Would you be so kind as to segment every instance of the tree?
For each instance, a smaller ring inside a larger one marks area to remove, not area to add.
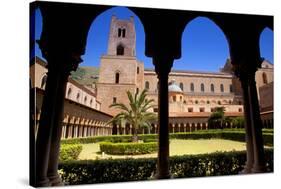
[[[153,107],[151,103],[155,102],[154,101],[153,99],[148,100],[146,97],[147,96],[146,92],[148,91],[144,90],[139,94],[138,90],[133,97],[132,93],[129,91],[127,91],[127,96],[129,100],[129,104],[128,108],[125,104],[121,103],[114,103],[109,106],[111,108],[113,107],[118,109],[122,111],[119,113],[110,120],[109,123],[116,123],[125,122],[131,124],[133,128],[133,142],[137,142],[138,141],[138,137],[137,135],[140,129],[145,127],[150,128],[151,126],[151,122],[156,120],[157,118],[156,114],[152,112],[148,112],[149,109]]]
[[[237,118],[233,118],[232,121],[234,127],[237,128],[243,128],[245,123],[245,121],[244,117],[235,117]]]
[[[210,116],[208,120],[208,124],[211,125],[215,125],[219,124],[221,129],[225,119],[224,113],[225,111],[225,107],[216,107],[214,111]]]

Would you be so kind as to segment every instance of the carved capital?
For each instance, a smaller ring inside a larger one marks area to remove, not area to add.
[[[81,57],[84,53],[82,52],[67,52],[63,51],[63,48],[60,52],[56,49],[52,50],[48,50],[49,48],[43,43],[45,42],[37,41],[42,52],[43,57],[47,60],[48,64],[47,63],[47,67],[50,73],[59,72],[57,73],[62,74],[66,76],[69,76],[71,71],[76,71],[80,63],[83,61]]]
[[[175,59],[168,57],[153,57],[153,63],[155,67],[155,72],[156,72],[158,76],[158,80],[159,79],[163,77],[168,77],[169,74],[173,65],[173,60]]]
[[[260,69],[261,65],[261,64],[263,61],[262,57],[259,61],[256,61],[252,63],[252,64],[248,62],[234,63],[232,65],[232,70],[236,77],[237,76],[243,85],[243,83],[254,84],[253,82],[255,82],[255,74],[259,67]]]

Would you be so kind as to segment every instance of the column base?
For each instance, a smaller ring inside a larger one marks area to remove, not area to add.
[[[56,175],[50,176],[48,176],[48,177],[50,181],[50,185],[53,186],[64,186],[64,182],[63,184],[61,177],[57,174]]]
[[[168,172],[169,173],[162,174],[158,174],[158,173],[154,175],[154,178],[157,179],[169,179],[173,178],[171,174]]]
[[[48,178],[44,179],[41,180],[37,181],[36,180],[35,187],[47,187],[51,186],[50,182]]]
[[[252,166],[246,165],[245,165],[243,170],[238,173],[241,174],[247,174],[252,173]]]
[[[252,173],[265,173],[266,171],[266,167],[263,165],[254,165],[252,169],[251,168]]]

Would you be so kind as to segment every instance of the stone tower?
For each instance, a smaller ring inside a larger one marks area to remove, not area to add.
[[[126,20],[119,20],[116,16],[112,16],[111,20],[108,44],[107,54],[102,56],[100,61],[100,65],[99,78],[97,85],[97,98],[101,105],[101,111],[103,111],[113,115],[117,114],[119,111],[113,108],[108,107],[113,103],[123,103],[128,105],[128,101],[126,91],[130,91],[134,94],[137,90],[141,91],[143,89],[144,77],[144,68],[143,63],[138,61],[136,58],[136,54],[135,50],[136,46],[136,35],[134,21],[133,16]]]
[[[107,54],[110,55],[120,55],[131,56],[135,56],[136,35],[135,31],[134,18],[130,16],[130,20],[120,20],[115,17],[117,16],[112,16],[111,22],[110,29],[108,44],[108,50]]]

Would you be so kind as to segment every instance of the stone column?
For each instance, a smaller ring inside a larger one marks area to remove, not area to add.
[[[129,125],[129,134],[132,135],[132,125]]]
[[[62,185],[62,182],[57,172],[57,171],[60,143],[62,132],[63,111],[64,107],[64,100],[67,80],[69,75],[70,71],[62,62],[66,62],[64,58],[59,57],[60,55],[51,56],[49,53],[47,58],[48,62],[48,76],[45,89],[41,111],[41,115],[40,119],[37,139],[36,144],[36,174],[35,185],[39,186]],[[70,65],[72,64],[67,61]]]
[[[175,133],[175,124],[172,124],[172,133]]]
[[[261,121],[258,102],[256,86],[255,77],[255,73],[257,69],[248,65],[242,64],[234,65],[235,74],[239,77],[242,87],[243,91],[244,103],[244,115],[246,123],[245,125],[246,137],[247,159],[245,167],[242,173],[260,172],[264,172],[265,170],[264,150],[261,126]]]
[[[168,75],[170,71],[173,61],[173,59],[166,58],[168,57],[158,59],[157,57],[153,57],[153,64],[155,65],[155,69],[159,80],[158,103],[158,123],[159,127],[158,142],[158,148],[157,169],[157,173],[156,178],[161,179],[170,178],[171,176],[169,170],[169,114],[168,91]]]
[[[197,123],[195,123],[195,131],[197,131]]]
[[[184,132],[186,132],[186,128],[187,126],[184,122]]]
[[[252,172],[257,173],[263,172],[266,170],[265,163],[263,140],[262,131],[262,123],[260,115],[260,111],[258,98],[256,85],[255,76],[255,72],[249,80],[249,97],[251,113],[251,118],[253,121],[251,127],[253,135],[253,139],[254,157],[254,164],[252,170]]]

